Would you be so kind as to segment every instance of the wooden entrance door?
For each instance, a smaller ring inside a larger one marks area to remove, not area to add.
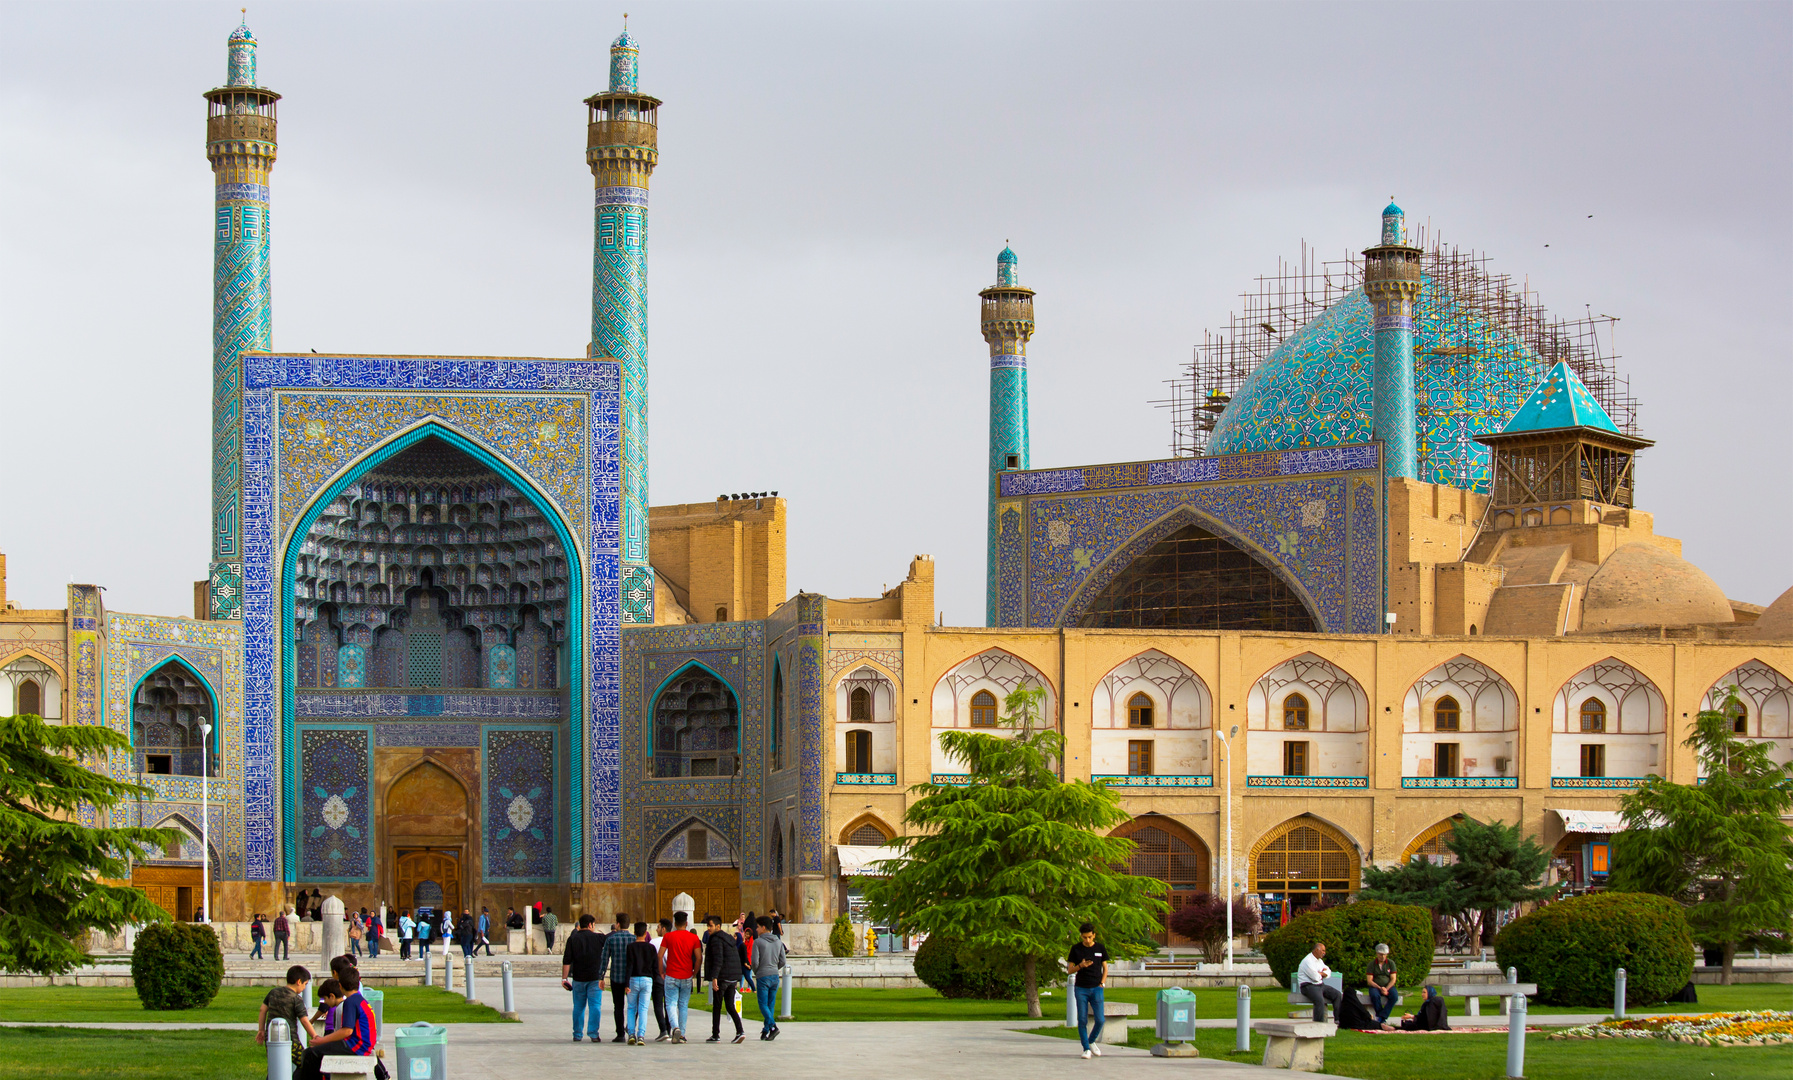
[[[202,892],[202,868],[197,865],[188,866],[170,865],[138,865],[133,868],[131,884],[143,891],[148,898],[177,921],[190,921],[194,914],[195,898]]]
[[[457,912],[461,909],[461,848],[439,848],[423,849],[397,848],[395,854],[398,905],[413,909],[428,908],[438,912],[445,909]]]
[[[741,909],[739,870],[730,868],[678,869],[656,868],[655,876],[657,906],[650,918],[671,917],[674,899],[681,891],[693,897],[695,919],[700,920],[707,914],[717,914],[728,924]]]

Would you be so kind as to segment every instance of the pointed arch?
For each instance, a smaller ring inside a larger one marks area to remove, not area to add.
[[[1320,899],[1343,900],[1359,890],[1361,883],[1361,848],[1342,830],[1310,814],[1291,819],[1265,833],[1251,848],[1249,859],[1250,889],[1260,894],[1266,930],[1281,925]]]
[[[900,833],[887,824],[877,812],[868,811],[862,813],[850,821],[840,830],[838,844],[850,846],[861,846],[867,843],[866,839],[855,836],[862,830],[869,828],[876,829],[882,837],[876,844],[886,844]]]
[[[1628,663],[1609,656],[1586,667],[1565,681],[1554,696],[1551,750],[1552,786],[1576,786],[1558,782],[1573,778],[1585,784],[1589,778],[1635,779],[1651,775],[1663,768],[1667,715],[1666,699],[1654,682]]]
[[[1130,776],[1208,777],[1212,775],[1210,729],[1212,722],[1212,698],[1206,683],[1189,666],[1157,649],[1146,649],[1116,664],[1098,680],[1091,692],[1090,708],[1092,776],[1123,778],[1117,782],[1146,783],[1124,779]]]
[[[650,702],[651,717],[645,746],[655,778],[735,775],[741,759],[741,723],[740,696],[731,682],[709,665],[694,659],[683,664],[656,688]]]
[[[1452,834],[1456,824],[1464,819],[1464,815],[1460,813],[1432,825],[1415,836],[1404,848],[1400,862],[1402,866],[1417,856],[1437,857],[1438,861],[1454,862],[1455,858],[1445,846],[1445,842]]]
[[[673,826],[664,831],[649,849],[645,864],[651,874],[669,852],[677,850],[677,842],[683,837],[689,844],[689,833],[694,828],[700,828],[706,831],[708,841],[720,841],[720,847],[728,854],[726,859],[714,858],[714,847],[702,862],[726,862],[738,869],[740,862],[740,853],[734,837],[726,830],[701,813],[692,813]],[[682,862],[692,861],[687,846]]]
[[[206,697],[206,713],[197,720],[211,729],[202,735],[200,768],[198,772],[186,771],[184,766],[173,774],[189,776],[211,775],[211,763],[217,756],[222,734],[221,698],[212,684],[189,659],[177,652],[171,654],[150,666],[133,681],[126,703],[130,713],[130,738],[133,759],[137,766],[142,766],[146,747],[140,744],[138,729],[146,721],[139,713],[139,696],[147,683],[170,668],[176,668],[192,678]],[[177,755],[171,745],[169,756],[171,760]]]
[[[210,841],[208,834],[185,813],[180,811],[171,811],[164,814],[152,828],[173,828],[181,832],[186,838],[203,847],[205,857],[210,863],[214,883],[218,880],[221,873],[222,860],[215,844]],[[172,857],[171,861],[199,861],[188,859],[184,842],[179,857]]]
[[[1047,693],[1042,715],[1049,718],[1056,715],[1056,690],[1051,680],[1035,665],[1015,653],[1000,647],[990,647],[968,656],[949,667],[936,681],[931,694],[932,727],[970,727],[970,697],[981,689],[989,689],[1000,703],[1014,689],[1030,683],[1040,686]]]
[[[1360,683],[1339,665],[1311,651],[1292,656],[1269,669],[1254,684],[1247,697],[1247,727],[1258,734],[1246,742],[1247,771],[1254,777],[1351,777],[1355,786],[1367,786],[1367,774],[1370,703]]]
[[[296,725],[297,662],[294,621],[296,568],[303,542],[317,518],[359,479],[395,455],[428,438],[436,438],[476,459],[515,487],[546,519],[567,555],[568,637],[569,824],[570,842],[576,877],[584,861],[585,731],[584,684],[586,667],[583,644],[587,566],[586,555],[574,540],[566,515],[548,492],[515,463],[437,415],[423,418],[365,451],[344,466],[314,494],[276,544],[279,571],[276,616],[279,622],[281,787],[284,810],[281,842],[283,861],[290,875],[300,864],[297,823],[300,819]]]
[[[1135,845],[1128,862],[1129,873],[1164,881],[1168,887],[1164,898],[1171,907],[1164,920],[1199,896],[1213,891],[1212,860],[1208,844],[1192,830],[1175,818],[1148,811],[1111,830],[1110,837],[1130,839]],[[1174,943],[1170,932],[1163,922],[1155,940],[1166,945],[1183,941],[1179,936]]]

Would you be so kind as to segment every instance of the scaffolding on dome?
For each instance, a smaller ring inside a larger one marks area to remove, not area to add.
[[[1566,361],[1623,432],[1636,434],[1638,406],[1626,378],[1618,374],[1612,336],[1617,318],[1591,313],[1576,319],[1549,314],[1525,283],[1489,270],[1487,255],[1449,245],[1422,225],[1416,241],[1428,286],[1415,309],[1416,322],[1448,319],[1460,339],[1440,342],[1416,354],[1417,419],[1423,432],[1435,410],[1447,412],[1475,364],[1498,390],[1482,407],[1502,422],[1516,412],[1543,373],[1557,361]],[[1322,261],[1304,242],[1298,264],[1279,259],[1276,273],[1258,277],[1256,291],[1242,294],[1240,307],[1223,331],[1205,331],[1181,377],[1168,381],[1170,397],[1154,403],[1172,412],[1172,454],[1180,456],[1202,455],[1223,411],[1241,385],[1288,337],[1362,284],[1362,256],[1350,251],[1340,260]],[[1421,475],[1479,488],[1486,480],[1473,465],[1474,449],[1462,438],[1421,445]]]

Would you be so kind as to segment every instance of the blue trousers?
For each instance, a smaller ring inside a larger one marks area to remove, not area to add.
[[[254,958],[262,958],[263,939],[257,937],[253,942],[253,947],[251,955]]]
[[[1371,1008],[1378,1022],[1386,1022],[1400,999],[1398,989],[1391,987],[1384,991],[1372,984],[1367,988]]]
[[[780,980],[779,975],[759,975],[757,979],[756,989],[757,1001],[763,1020],[762,1033],[768,1032],[777,1027],[775,1019],[776,1013],[776,998]]]
[[[646,1016],[651,1009],[651,999],[653,979],[646,976],[637,976],[629,979],[626,1002],[626,1031],[637,1039],[644,1039]]]
[[[1077,1012],[1079,1037],[1084,1050],[1091,1049],[1092,1043],[1099,1042],[1105,1025],[1105,1011],[1104,988],[1100,986],[1086,988],[1078,986],[1074,988]],[[1093,1026],[1089,1023],[1093,1012]]]
[[[695,979],[665,978],[664,985],[665,1006],[670,1027],[683,1033],[687,1027],[689,1002],[693,992]]]
[[[572,992],[572,1018],[574,1039],[579,1039],[583,1034],[595,1041],[600,1041],[599,1024],[601,1010],[599,980],[579,981],[571,982]]]

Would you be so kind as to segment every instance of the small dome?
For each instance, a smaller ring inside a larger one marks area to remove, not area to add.
[[[247,27],[245,22],[237,28],[233,30],[229,37],[229,42],[245,42],[255,43],[255,39],[251,30]]]
[[[1010,264],[1014,264],[1018,262],[1018,258],[1011,248],[1005,246],[1005,249],[999,254],[998,259],[999,263]]]
[[[1793,639],[1793,587],[1783,592],[1741,635],[1747,639],[1787,641]]]
[[[1384,216],[1397,215],[1404,215],[1404,211],[1398,205],[1392,202],[1382,212]]]
[[[1733,622],[1730,600],[1713,580],[1693,564],[1655,545],[1635,542],[1620,546],[1591,578],[1586,588],[1581,628],[1586,631],[1600,631],[1632,626],[1680,626]]]
[[[611,48],[616,49],[620,48],[634,50],[638,51],[638,46],[635,39],[631,36],[625,28],[618,38],[613,42]]]

